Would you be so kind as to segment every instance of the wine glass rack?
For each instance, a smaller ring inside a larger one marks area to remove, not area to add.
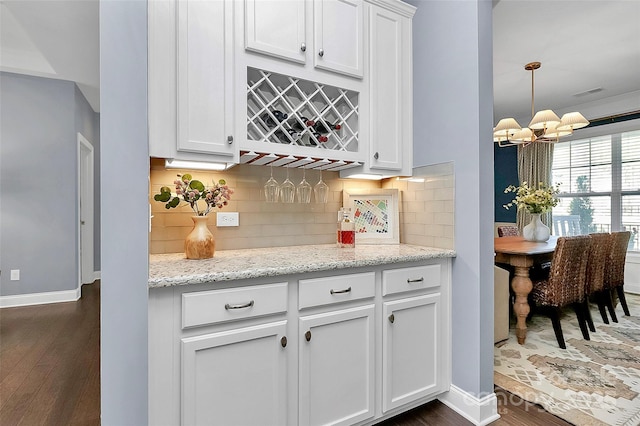
[[[353,91],[249,67],[247,71],[247,140],[265,142],[265,150],[277,150],[273,144],[283,144],[317,149],[319,157],[328,156],[333,151],[358,152],[358,93]]]

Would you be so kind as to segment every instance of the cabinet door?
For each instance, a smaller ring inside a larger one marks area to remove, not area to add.
[[[306,63],[306,33],[305,10],[306,1],[296,0],[245,0],[245,49],[258,52],[299,63]]]
[[[411,159],[412,128],[411,63],[410,59],[411,49],[410,19],[379,7],[371,6],[369,15],[370,23],[370,73],[371,78],[370,95],[371,129],[370,133],[371,141],[371,168],[381,169],[400,170],[403,166],[403,151],[406,151],[407,158]]]
[[[233,155],[234,150],[233,137],[232,133],[234,112],[233,81],[234,76],[233,49],[233,4],[232,0],[212,1],[187,0],[177,2],[177,86],[178,109],[177,129],[178,135],[177,150],[184,151]]]
[[[363,77],[363,41],[364,37],[363,18],[363,5],[362,0],[314,0],[314,67],[330,70],[357,77]]]
[[[441,349],[440,342],[440,294],[433,294],[384,303],[383,312],[383,413],[387,411],[438,391],[440,385],[438,365],[441,361],[439,354]]]
[[[222,425],[287,425],[287,354],[291,348],[282,346],[286,331],[286,320],[272,323],[182,339],[182,424],[189,425],[217,424]]]
[[[361,307],[329,312],[300,318],[299,381],[299,425],[352,424],[374,416],[374,388],[375,384],[374,369],[374,305],[369,305]]]

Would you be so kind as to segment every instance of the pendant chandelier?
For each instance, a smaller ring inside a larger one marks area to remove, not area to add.
[[[543,110],[534,114],[534,71],[541,67],[541,62],[532,62],[525,65],[524,69],[531,72],[531,111],[532,119],[527,128],[522,128],[514,118],[505,118],[500,120],[493,130],[494,142],[498,142],[500,147],[516,145],[527,145],[534,142],[541,142],[550,143],[557,142],[560,137],[572,134],[573,130],[581,128],[589,125],[589,121],[579,112],[574,112],[566,113],[560,118],[551,110]]]

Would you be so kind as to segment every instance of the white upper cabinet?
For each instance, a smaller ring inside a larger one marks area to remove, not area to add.
[[[306,1],[296,0],[245,0],[245,49],[268,54],[283,59],[301,63],[306,63]]]
[[[355,77],[362,78],[364,73],[364,9],[362,0],[314,0],[312,8],[307,9],[307,0],[245,0],[245,49],[302,64],[308,63],[307,58],[313,57],[313,67]],[[307,20],[308,12],[312,15]]]
[[[361,0],[314,0],[314,67],[333,71],[356,77],[363,77],[363,41],[364,37],[363,20],[363,4]]]
[[[235,125],[235,82],[234,44],[235,32],[233,0],[208,1],[187,0],[181,1],[148,1],[149,39],[149,107],[149,150],[152,157],[177,158],[189,160],[237,162],[238,151],[233,130]]]
[[[410,82],[404,78],[403,48],[403,17],[380,7],[372,7],[370,17],[371,53],[370,58],[371,68],[371,90],[370,94],[371,106],[371,167],[387,169],[398,169],[402,168],[403,152],[403,114],[407,112],[407,108],[403,108],[403,84]]]
[[[416,8],[398,0],[164,0],[148,2],[149,22],[149,98],[149,156],[231,164],[258,162],[266,165],[271,158],[280,166],[295,161],[291,167],[308,166],[308,158],[318,163],[310,167],[340,172],[343,177],[360,173],[384,175],[410,175],[412,171],[413,130],[412,119],[412,17]],[[284,120],[272,123],[275,109],[287,114]]]
[[[412,17],[416,9],[401,2],[394,3],[377,0],[369,0],[368,11],[368,69],[369,113],[367,122],[369,126],[369,156],[362,169],[352,169],[342,173],[345,176],[352,173],[367,173],[387,175],[411,175],[413,164],[413,118],[412,73]]]
[[[177,49],[178,81],[178,150],[209,153],[208,152],[232,155],[234,150],[232,133],[233,123],[233,28],[232,1],[203,1],[191,0],[178,2],[178,45]]]

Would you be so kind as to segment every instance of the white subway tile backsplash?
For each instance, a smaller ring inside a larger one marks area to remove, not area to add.
[[[216,228],[215,211],[210,216],[208,227],[215,237],[217,250],[334,243],[338,208],[342,207],[344,189],[353,190],[368,188],[399,188],[400,238],[402,243],[430,246],[450,249],[454,248],[454,185],[453,164],[446,163],[414,169],[414,177],[424,178],[424,182],[400,180],[393,178],[380,181],[340,179],[338,172],[322,172],[322,179],[330,186],[329,203],[317,204],[313,196],[310,204],[265,203],[263,185],[270,176],[270,169],[266,167],[240,165],[223,172],[192,171],[192,175],[207,185],[222,178],[235,190],[229,205],[222,212],[240,212],[240,227]],[[152,159],[150,178],[150,200],[153,215],[150,248],[150,253],[170,253],[183,251],[184,239],[193,226],[191,209],[185,204],[177,209],[166,210],[163,203],[153,201],[153,196],[164,186],[174,187],[173,182],[180,171],[164,170],[164,161]],[[313,187],[321,175],[318,171],[307,170],[305,178]],[[290,180],[297,184],[302,180],[302,169],[290,169]],[[273,168],[274,177],[281,183],[286,177],[285,169]]]

